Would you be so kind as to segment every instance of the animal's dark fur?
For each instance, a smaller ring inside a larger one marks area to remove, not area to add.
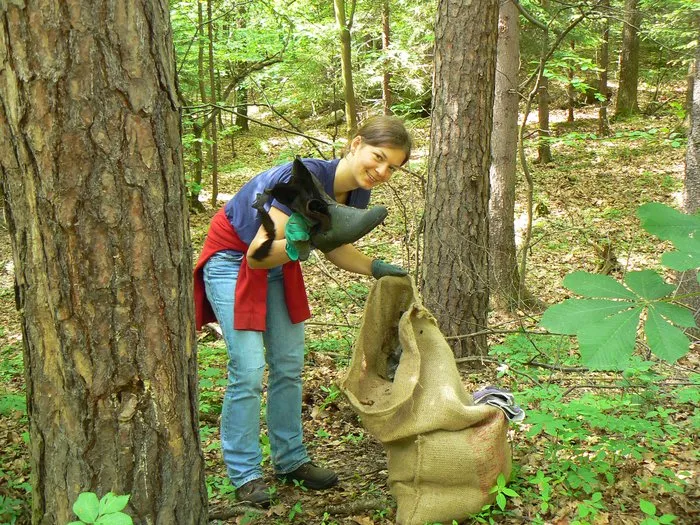
[[[302,214],[314,224],[311,233],[325,232],[329,229],[331,220],[327,202],[329,198],[322,189],[312,174],[304,165],[300,158],[296,156],[292,166],[292,175],[288,183],[279,183],[272,187],[265,190],[264,194],[259,194],[253,206],[258,212],[263,227],[267,235],[267,239],[251,256],[256,260],[262,260],[269,254],[275,235],[274,223],[264,206],[272,197],[287,206],[294,211]]]

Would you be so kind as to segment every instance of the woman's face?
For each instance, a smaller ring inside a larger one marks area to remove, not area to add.
[[[368,190],[388,180],[396,169],[403,164],[406,159],[406,155],[402,148],[384,147],[379,147],[373,146],[362,141],[362,138],[358,136],[351,142],[351,150],[352,156],[351,160],[352,172],[358,186]]]

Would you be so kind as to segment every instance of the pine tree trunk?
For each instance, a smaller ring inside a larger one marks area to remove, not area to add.
[[[500,4],[493,120],[493,129],[491,142],[492,160],[490,171],[489,230],[490,255],[490,293],[493,304],[499,310],[511,311],[518,303],[519,279],[516,254],[514,222],[518,123],[518,101],[519,39],[518,10],[514,3],[509,1]]]
[[[46,525],[65,524],[76,519],[71,508],[80,492],[132,494],[127,510],[137,524],[207,524],[207,508],[202,455],[198,433],[196,345],[193,326],[192,267],[172,41],[167,3],[144,0],[135,2],[68,0],[63,2],[8,4],[0,16],[0,180],[6,200],[23,334],[32,470],[32,523]]]
[[[494,92],[498,7],[498,0],[477,0],[467,3],[456,0],[439,0],[435,34],[435,68],[425,223],[424,254],[421,281],[426,306],[433,311],[445,336],[466,335],[481,331],[486,327],[488,300],[488,216],[490,149]],[[455,340],[453,347],[456,355],[485,353],[487,346],[485,334]]]
[[[336,19],[340,33],[341,49],[341,63],[345,102],[347,130],[349,137],[353,135],[357,129],[357,111],[354,90],[352,71],[351,50],[351,41],[350,26],[353,20],[347,21],[344,0],[334,0],[335,11]]]
[[[641,21],[641,13],[638,8],[638,0],[625,0],[623,32],[623,38],[620,61],[619,81],[615,112],[615,116],[623,118],[640,112],[637,99],[639,58],[639,42],[638,31]]]

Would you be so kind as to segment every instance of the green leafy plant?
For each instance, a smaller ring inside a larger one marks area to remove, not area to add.
[[[647,517],[642,521],[640,525],[664,525],[673,524],[676,516],[668,514],[664,514],[657,517],[656,514],[657,510],[655,505],[651,502],[640,498],[640,508]]]
[[[358,434],[349,433],[341,437],[342,441],[347,442],[354,444],[358,444],[363,441],[364,437],[364,433],[363,432],[359,432]]]
[[[263,460],[262,458],[261,466],[270,461],[271,453],[271,448],[269,438],[265,432],[260,435],[260,446]]]
[[[499,508],[504,511],[507,504],[507,498],[511,498],[518,497],[518,494],[512,489],[507,486],[507,481],[504,475],[500,473],[497,479],[496,485],[489,490],[491,494],[496,494],[496,503]]]
[[[290,510],[288,514],[288,519],[290,522],[294,521],[297,516],[303,513],[302,505],[300,501],[297,501]]]
[[[341,392],[337,385],[333,384],[329,386],[322,385],[320,389],[327,394],[319,408],[322,411],[326,409],[329,405],[333,403],[341,396]]]
[[[338,525],[338,522],[335,520],[333,520],[328,512],[324,512],[321,523],[320,525]]]
[[[552,479],[550,476],[546,476],[542,470],[538,470],[536,475],[528,480],[531,484],[538,486],[538,493],[540,500],[540,512],[544,514],[548,512],[550,506],[549,504],[552,494]]]
[[[71,522],[67,525],[82,525],[86,524],[107,525],[132,525],[133,521],[131,517],[121,511],[125,508],[129,501],[130,495],[125,495],[119,496],[110,492],[100,499],[94,492],[83,492],[78,497],[73,506],[73,511],[80,520]]]
[[[22,500],[6,496],[0,495],[0,523],[7,525],[14,525],[22,514],[24,505]]]
[[[596,492],[590,496],[592,497],[579,503],[577,510],[578,519],[572,521],[572,525],[589,525],[591,522],[587,520],[593,521],[600,511],[606,509],[602,501],[603,497],[600,492]]]
[[[696,326],[692,313],[685,307],[675,303],[672,295],[677,286],[665,282],[660,274],[651,270],[627,272],[622,284],[609,276],[584,272],[575,272],[566,276],[562,285],[584,298],[568,299],[547,309],[542,317],[541,325],[553,333],[574,335],[578,338],[582,362],[593,369],[623,369],[628,366],[636,344],[638,327],[643,323],[646,342],[653,354],[668,362],[674,362],[689,351],[689,341],[682,329]],[[682,271],[700,268],[700,238],[695,238],[700,226],[700,217],[686,215],[660,203],[650,203],[639,208],[638,212],[643,228],[663,240],[671,241],[676,249],[662,255],[662,264],[674,270]]]
[[[13,412],[21,414],[26,414],[26,400],[24,395],[14,394],[8,394],[0,393],[0,416],[6,417],[12,414]]]

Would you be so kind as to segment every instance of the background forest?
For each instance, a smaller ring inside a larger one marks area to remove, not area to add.
[[[682,340],[675,357],[658,352],[635,328],[629,360],[613,372],[606,339],[593,359],[582,350],[580,334],[539,324],[545,309],[587,291],[586,285],[561,280],[580,270],[622,282],[629,273],[652,270],[672,284],[679,275],[661,256],[679,244],[640,221],[639,206],[654,202],[692,213],[697,210],[700,173],[689,174],[686,166],[696,70],[700,14],[695,0],[501,1],[492,147],[490,227],[489,294],[482,327],[441,327],[452,345],[467,391],[494,384],[511,389],[528,417],[510,429],[515,471],[510,485],[495,487],[496,503],[465,523],[638,524],[691,524],[700,521],[697,442],[700,425],[700,381],[698,345]],[[358,243],[363,251],[409,268],[418,285],[431,288],[436,267],[430,267],[431,241],[459,246],[468,241],[445,228],[438,236],[426,231],[438,192],[433,185],[435,116],[434,90],[437,2],[421,0],[247,1],[170,1],[193,258],[198,255],[211,217],[236,190],[258,172],[297,156],[338,157],[349,133],[370,114],[390,113],[403,117],[416,142],[410,163],[373,194],[372,202],[389,207],[388,221]],[[372,279],[343,273],[315,254],[304,264],[313,315],[307,326],[307,367],[305,373],[305,433],[314,459],[340,472],[340,489],[319,494],[277,485],[277,504],[264,514],[237,505],[219,451],[218,422],[225,384],[226,350],[214,325],[198,335],[199,418],[211,523],[387,525],[394,522],[395,506],[387,486],[386,458],[379,442],[365,432],[336,385],[347,366]],[[30,523],[32,494],[23,330],[15,307],[14,270],[9,234],[0,246],[0,524]],[[455,155],[473,156],[476,144],[451,144]],[[680,301],[693,308],[698,288],[683,291]],[[475,51],[467,46],[457,51],[469,61]],[[516,102],[513,117],[503,103],[509,97]],[[678,349],[678,339],[661,342]]]

